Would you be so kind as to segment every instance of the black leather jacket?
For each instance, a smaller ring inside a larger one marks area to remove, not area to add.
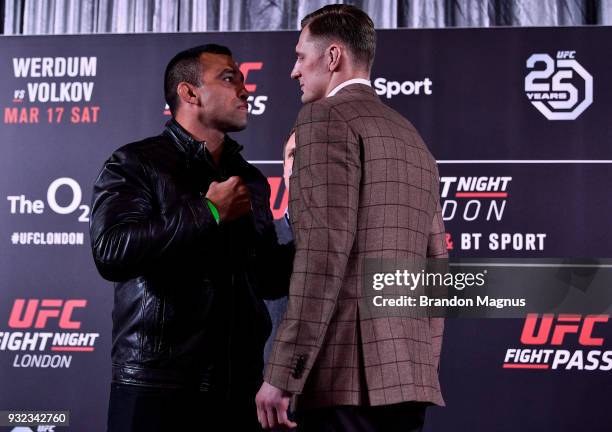
[[[215,166],[208,152],[172,119],[161,135],[130,144],[118,149],[104,165],[95,183],[90,227],[93,255],[98,270],[105,279],[116,282],[113,315],[112,366],[113,381],[144,386],[183,388],[198,388],[202,391],[213,391],[224,397],[252,395],[261,382],[263,348],[271,327],[269,315],[262,300],[287,295],[293,250],[278,245],[269,204],[270,190],[266,178],[240,155],[241,146],[227,136],[219,167]],[[233,175],[240,176],[249,189],[252,202],[252,212],[234,221],[217,224],[206,204],[204,195],[212,181],[222,181]]]

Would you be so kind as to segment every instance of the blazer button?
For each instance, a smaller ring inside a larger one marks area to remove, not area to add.
[[[303,375],[303,374],[305,367],[306,360],[306,356],[302,355],[299,355],[297,359],[292,375],[293,379],[300,379]]]

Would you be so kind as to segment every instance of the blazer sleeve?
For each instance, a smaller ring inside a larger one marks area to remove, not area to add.
[[[303,106],[296,123],[296,151],[292,176],[289,212],[291,216],[295,247],[295,256],[290,284],[287,311],[277,333],[264,378],[270,384],[295,394],[301,394],[308,374],[318,355],[334,311],[344,276],[349,255],[355,240],[361,171],[360,141],[340,114],[324,100]]]
[[[433,217],[428,240],[427,253],[427,258],[442,259],[448,259],[448,254],[446,244],[446,234],[442,216],[439,196],[435,196],[437,202],[436,206],[436,210]],[[444,327],[444,318],[429,318],[429,323],[431,339],[433,358],[436,369],[439,369],[439,363],[441,352],[442,342]],[[435,187],[432,193],[437,193],[438,189],[438,182],[436,177]]]
[[[440,204],[438,198],[437,208],[434,214],[428,239],[427,252],[427,258],[439,258],[441,259],[448,258],[448,254],[446,246],[446,234],[442,217]]]

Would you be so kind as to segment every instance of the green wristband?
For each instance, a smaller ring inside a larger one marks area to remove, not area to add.
[[[208,199],[206,199],[207,204],[217,224],[221,223],[220,222],[220,218],[219,213],[215,205]]]

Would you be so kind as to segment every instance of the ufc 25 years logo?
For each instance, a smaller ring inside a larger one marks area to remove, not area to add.
[[[531,103],[549,120],[574,120],[584,112],[593,102],[593,78],[587,70],[575,59],[576,51],[558,51],[555,59],[544,53],[533,54],[527,59],[526,66],[530,71],[525,78],[525,92]]]

